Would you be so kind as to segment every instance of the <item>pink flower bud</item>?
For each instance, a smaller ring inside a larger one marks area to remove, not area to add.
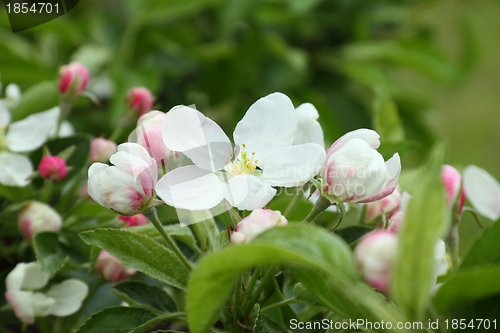
[[[58,181],[63,180],[66,176],[69,170],[64,159],[58,156],[43,156],[38,166],[38,170],[41,176],[45,179],[49,179],[53,181]]]
[[[153,158],[160,163],[162,161],[165,166],[172,154],[170,150],[166,146],[163,141],[162,130],[166,115],[164,112],[158,111],[151,111],[144,114],[139,118],[135,134],[137,135],[137,143],[144,147]]]
[[[393,193],[386,197],[380,200],[375,201],[367,204],[366,215],[366,219],[367,223],[377,217],[381,216],[383,214],[389,214],[393,212],[400,207],[401,199],[401,192],[399,186],[397,186]]]
[[[47,231],[57,232],[61,229],[62,220],[61,216],[51,207],[43,203],[33,201],[28,204],[20,213],[18,216],[18,224],[22,233],[27,239],[31,239],[36,232]]]
[[[443,165],[441,172],[441,179],[445,188],[447,204],[449,209],[451,209],[456,199],[459,192],[461,186],[462,178],[459,172],[453,167],[449,165]]]
[[[91,141],[90,157],[91,161],[96,162],[106,162],[109,160],[110,156],[114,154],[117,150],[117,146],[115,142],[110,140],[107,140],[103,138],[96,138]]]
[[[367,203],[379,200],[391,194],[395,190],[401,169],[400,159],[397,153],[386,162],[377,149],[380,145],[379,134],[373,130],[365,129],[361,129],[347,133],[340,138],[327,150],[325,166],[322,171],[322,177],[324,184],[321,193],[333,202]]]
[[[396,255],[397,247],[397,236],[393,232],[385,230],[377,230],[366,235],[360,240],[354,252],[355,258],[366,282],[373,287],[384,293],[388,292],[391,278],[391,274]]]
[[[140,116],[151,110],[153,103],[154,98],[151,93],[147,88],[143,87],[134,87],[129,90],[125,98],[125,102],[129,108],[136,112]]]
[[[137,215],[129,216],[119,216],[119,220],[124,222],[127,224],[124,226],[128,227],[131,227],[144,225],[148,223],[147,218],[142,214],[135,214]]]
[[[62,95],[69,94],[75,96],[80,94],[86,89],[89,79],[89,72],[87,68],[82,64],[77,62],[73,62],[68,65],[63,66],[60,70],[60,76],[58,85],[59,91]]]
[[[397,233],[401,227],[404,217],[405,214],[404,211],[400,210],[400,211],[395,212],[390,218],[388,222],[388,230],[393,232]]]
[[[107,281],[114,282],[120,282],[126,279],[130,276],[136,273],[136,270],[123,264],[119,261],[113,256],[106,251],[102,250],[99,255],[97,259],[95,268],[98,272],[102,273],[104,277]]]
[[[273,227],[287,225],[288,223],[287,219],[278,211],[274,211],[269,209],[255,209],[251,214],[240,221],[235,228],[235,232],[232,233],[231,238],[231,242],[234,244],[249,242],[262,232]]]

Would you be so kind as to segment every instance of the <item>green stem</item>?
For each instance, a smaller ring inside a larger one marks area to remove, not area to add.
[[[49,203],[50,197],[52,190],[53,181],[46,179],[44,179],[44,183],[43,187],[41,191],[41,201],[44,202]]]
[[[61,100],[60,105],[60,109],[61,113],[58,121],[57,128],[55,135],[56,139],[58,137],[61,126],[64,121],[69,114],[69,113],[71,109],[72,100],[65,98]]]
[[[242,282],[242,277],[240,274],[239,276],[234,287],[233,304],[232,310],[233,316],[233,321],[236,325],[238,320],[241,306],[241,300],[242,302],[241,296],[241,292],[242,286],[241,288]]]
[[[306,185],[305,185],[301,187],[297,187],[296,192],[292,198],[289,204],[285,210],[283,215],[288,218],[290,213],[291,213],[299,201],[302,196],[303,192],[303,190],[308,186]]]
[[[256,268],[253,273],[250,279],[246,292],[250,295],[251,295],[255,286],[256,282],[258,279],[259,278],[261,269],[260,268]]]
[[[452,262],[453,270],[457,271],[460,264],[459,253],[459,241],[458,224],[453,224],[450,229],[449,233],[447,237],[447,242],[450,249],[450,254]]]
[[[262,308],[260,311],[261,311],[261,313],[272,309],[288,305],[297,301],[296,300],[295,298],[289,298],[291,299],[286,299],[281,301],[267,306]]]
[[[329,207],[331,206],[331,202],[326,198],[325,197],[320,195],[313,208],[311,211],[304,220],[303,223],[306,222],[311,222],[321,213]]]
[[[261,283],[259,285],[257,289],[248,303],[245,308],[245,310],[249,310],[259,299],[262,292],[265,288],[267,285],[269,281],[274,275],[274,273],[276,266],[271,266],[273,267],[270,267],[265,276],[261,279]]]
[[[232,207],[228,210],[228,212],[234,225],[238,224],[242,219],[239,213]]]
[[[182,253],[173,240],[165,231],[160,221],[159,221],[155,207],[150,207],[142,212],[153,224],[163,238],[166,242],[170,249],[176,254],[179,259],[187,269],[189,271],[193,270],[191,265],[186,258]]]
[[[338,205],[337,203],[338,214],[339,212],[339,217],[338,221],[334,227],[333,226],[332,232],[336,232],[335,231],[341,223],[343,220],[345,216],[346,212],[344,205],[344,203],[339,203]]]

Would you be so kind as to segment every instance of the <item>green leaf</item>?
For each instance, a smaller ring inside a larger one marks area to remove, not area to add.
[[[260,306],[259,304],[255,304],[254,308],[257,315],[253,329],[253,333],[286,333],[287,331],[281,328],[274,322],[267,317],[261,314],[260,311]]]
[[[239,275],[249,268],[261,265],[284,265],[323,303],[337,313],[347,318],[360,318],[396,322],[401,319],[397,309],[386,301],[378,294],[359,281],[350,249],[339,237],[320,228],[310,225],[289,225],[268,230],[252,241],[252,243],[229,247],[204,257],[193,272],[189,281],[186,306],[189,326],[192,333],[206,333],[216,320],[227,296]]]
[[[149,276],[167,284],[184,290],[187,284],[188,274],[187,269],[172,251],[151,239],[147,237],[125,230],[113,229],[96,229],[98,230],[84,232],[79,234],[83,241],[88,244],[100,247],[114,256],[120,261]]]
[[[0,197],[3,197],[12,202],[21,202],[29,200],[35,196],[32,185],[28,185],[24,187],[20,187],[6,186],[0,184]]]
[[[409,204],[399,234],[398,249],[392,276],[391,295],[404,312],[408,321],[417,321],[422,319],[433,283],[434,271],[434,254],[435,244],[447,229],[450,220],[449,213],[446,208],[445,196],[440,174],[445,152],[445,145],[439,145],[433,151],[425,167],[426,171],[416,186],[412,199]]]
[[[460,270],[476,266],[495,264],[500,264],[500,248],[498,245],[498,241],[500,238],[500,223],[494,223],[483,232],[479,238],[475,241],[460,265]]]
[[[200,246],[205,252],[210,251],[214,251],[219,249],[219,245],[220,239],[219,232],[216,224],[212,216],[206,214],[210,212],[200,211],[191,211],[187,213],[193,215],[192,219],[200,220],[202,217],[194,215],[204,214],[206,215],[203,221],[192,224],[191,223],[191,227],[197,238],[199,242]]]
[[[185,244],[190,248],[197,253],[200,253],[200,251],[196,244],[196,241],[189,227],[183,227],[179,225],[164,225],[163,227],[167,234],[179,241]],[[161,236],[156,228],[151,224],[146,225],[133,227],[126,229],[132,232],[137,233],[156,240],[162,240]]]
[[[398,142],[404,140],[404,130],[398,114],[397,106],[390,96],[388,90],[381,86],[375,87],[375,97],[373,105],[374,118],[374,128],[380,135],[383,142],[389,141],[390,142]]]
[[[80,326],[76,333],[100,333],[104,332],[109,333],[136,333],[143,332],[154,327],[160,321],[156,315],[149,311],[144,309],[131,307],[110,307],[112,308],[107,308],[94,314]]]
[[[455,309],[465,304],[490,296],[500,293],[500,265],[488,267],[480,267],[461,271],[443,284],[437,292],[433,300],[433,304],[437,310],[444,314],[450,314]]]
[[[303,284],[299,282],[294,287],[293,291],[295,300],[296,300],[303,303],[311,305],[319,305],[320,303],[316,297],[309,291],[305,288]]]
[[[21,100],[11,111],[12,117],[12,121],[16,121],[24,118],[31,114],[44,111],[56,106],[59,105],[59,94],[56,83],[52,81],[45,81],[34,85],[24,92]]]
[[[148,285],[140,282],[131,281],[121,283],[113,287],[116,294],[126,302],[132,305],[140,307],[148,307],[154,311],[169,312],[173,312],[177,310],[177,307],[174,301],[167,292],[160,288]]]
[[[351,244],[355,243],[362,237],[367,233],[368,233],[374,230],[374,229],[362,226],[350,226],[336,231],[336,235],[337,233],[346,243]]]
[[[43,270],[52,273],[56,272],[63,267],[66,262],[67,262],[68,258],[63,252],[60,246],[58,239],[58,234],[51,232],[39,232],[34,235],[33,241],[34,249],[36,254],[37,260]]]

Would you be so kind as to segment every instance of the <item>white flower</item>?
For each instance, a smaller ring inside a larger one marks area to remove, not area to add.
[[[439,239],[438,240],[435,246],[435,250],[434,260],[435,258],[434,272],[436,276],[440,276],[446,274],[449,268],[449,263],[447,259],[446,248],[445,242],[443,240]]]
[[[367,129],[360,129],[348,133],[337,140],[328,150],[326,156],[326,164],[322,174],[324,186],[321,192],[333,202],[367,203],[381,199],[391,194],[396,187],[401,168],[400,159],[397,153],[385,163],[381,154],[376,150],[380,144],[379,136],[377,132]]]
[[[101,163],[96,163],[92,164],[88,171],[88,194],[97,202],[103,206],[111,209],[123,215],[135,215],[148,206],[154,196],[154,187],[158,177],[156,161],[151,157],[143,147],[135,143],[125,143],[118,146],[117,152],[110,157],[110,162],[115,166],[111,166]]]
[[[494,221],[496,221],[500,216],[500,185],[496,179],[483,169],[473,165],[469,165],[464,171],[463,176],[463,184],[466,196],[470,201],[475,209],[482,215]]]
[[[19,102],[21,98],[21,91],[18,85],[12,83],[6,86],[5,95],[6,95],[4,99],[0,100],[0,108],[11,109],[16,106]],[[0,85],[0,91],[1,89],[1,83]]]
[[[29,152],[42,146],[49,137],[51,133],[56,126],[59,118],[60,111],[59,106],[43,112],[33,114],[17,122],[10,123],[10,115],[8,111],[0,107],[0,183],[9,186],[25,186],[30,183],[27,179],[33,172],[33,167],[30,160],[25,156],[19,153]]]
[[[274,93],[260,99],[251,106],[243,118],[237,125],[233,134],[236,147],[235,151],[227,136],[217,124],[196,110],[183,106],[176,106],[166,114],[163,130],[163,139],[167,147],[172,151],[178,151],[190,158],[195,165],[180,167],[164,175],[157,184],[156,192],[166,203],[176,208],[192,210],[201,210],[213,208],[225,199],[233,206],[243,210],[250,210],[261,208],[274,197],[276,191],[272,186],[292,187],[304,184],[317,174],[324,159],[324,149],[319,145],[311,143],[299,145],[292,145],[297,131],[297,121],[293,104],[285,94]]]
[[[36,262],[29,263],[18,263],[14,269],[8,275],[6,279],[6,291],[5,296],[7,301],[12,308],[17,317],[24,322],[32,325],[35,317],[41,317],[50,315],[63,316],[67,316],[76,312],[80,307],[83,300],[86,296],[88,292],[88,288],[86,284],[76,279],[68,279],[59,284],[54,285],[45,293],[35,291],[42,288],[48,283],[50,274],[41,270]]]
[[[297,118],[297,131],[293,143],[294,145],[308,143],[315,143],[320,145],[324,148],[324,135],[321,126],[317,120],[319,118],[319,114],[316,108],[310,103],[304,103],[295,109],[295,113]]]
[[[35,201],[28,203],[18,216],[18,224],[21,231],[27,239],[31,239],[36,232],[47,231],[58,232],[61,227],[62,219],[60,215],[49,205]]]

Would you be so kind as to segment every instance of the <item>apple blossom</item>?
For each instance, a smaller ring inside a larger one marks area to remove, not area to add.
[[[389,214],[395,212],[399,208],[401,201],[401,191],[398,185],[393,193],[379,200],[368,203],[366,209],[366,216],[365,220],[368,222],[372,220],[377,217],[381,216],[383,214]]]
[[[441,172],[441,179],[445,189],[446,199],[447,205],[449,209],[451,209],[459,193],[461,186],[462,181],[462,177],[458,171],[453,167],[449,165],[443,165]]]
[[[354,256],[363,275],[368,284],[384,293],[388,292],[392,269],[396,256],[398,238],[396,234],[390,231],[384,230],[377,230],[365,235],[359,242],[354,251]]]
[[[86,296],[88,292],[88,288],[86,284],[79,280],[75,279],[68,279],[59,284],[54,285],[45,292],[35,291],[45,287],[49,279],[50,274],[41,270],[36,262],[29,263],[18,263],[14,269],[7,275],[6,282],[6,290],[5,297],[17,317],[24,322],[33,325],[35,317],[42,317],[50,315],[61,316],[67,316],[76,312],[81,306],[83,300]]]
[[[30,115],[22,120],[10,123],[10,113],[5,109],[0,108],[0,183],[9,186],[26,186],[29,182],[28,178],[33,172],[33,166],[29,158],[19,153],[28,152],[39,148],[49,137],[51,132],[57,125],[60,113],[59,106],[46,111]]]
[[[214,122],[196,110],[185,106],[176,106],[167,113],[163,129],[163,139],[167,147],[172,151],[179,151],[192,160],[194,164],[177,168],[169,172],[158,181],[156,191],[164,202],[176,208],[195,210],[212,209],[224,200],[241,210],[250,210],[261,208],[275,196],[276,190],[272,186],[292,187],[304,184],[317,174],[324,159],[324,150],[321,145],[310,143],[299,145],[292,145],[297,129],[297,121],[292,102],[285,94],[274,93],[260,99],[251,106],[243,118],[237,125],[234,132],[235,149],[222,129]]]
[[[77,62],[73,62],[68,65],[62,66],[60,70],[60,75],[58,85],[59,90],[60,94],[65,95],[77,96],[78,95],[85,91],[89,80],[89,72],[87,68],[82,64]]]
[[[129,90],[125,98],[125,101],[129,108],[135,112],[140,116],[151,110],[153,103],[153,97],[151,93],[147,88],[143,87],[134,87]]]
[[[5,98],[1,100],[0,101],[0,109],[2,108],[6,109],[10,109],[16,106],[20,100],[21,98],[21,91],[18,85],[13,83],[12,83],[8,85],[7,86],[5,90]],[[0,88],[1,90],[1,86],[0,84]]]
[[[91,165],[88,171],[88,192],[91,198],[103,206],[111,209],[122,215],[133,215],[148,207],[154,196],[154,188],[158,175],[157,165],[155,160],[151,158],[145,149],[141,146],[135,143],[125,143],[118,146],[117,152],[110,157],[110,162],[115,165],[111,166],[101,163],[95,163]]]
[[[367,129],[360,129],[348,133],[337,140],[328,150],[326,156],[326,165],[322,172],[323,184],[322,193],[333,202],[366,203],[379,200],[389,195],[395,190],[401,169],[400,159],[397,153],[385,163],[381,154],[376,150],[380,144],[378,132]]]
[[[315,143],[320,145],[324,148],[324,138],[323,131],[320,124],[317,120],[319,118],[319,114],[316,108],[310,103],[303,103],[296,108],[295,112],[297,119],[297,131],[293,143],[294,145],[308,143]]]
[[[470,165],[464,170],[463,177],[463,184],[466,195],[474,208],[482,215],[494,221],[496,221],[500,216],[500,185],[496,179],[485,170],[474,165]]]
[[[26,205],[26,207],[18,214],[18,224],[22,233],[27,239],[31,239],[36,232],[47,231],[57,232],[60,230],[62,223],[62,218],[51,206],[37,201],[32,201]]]
[[[166,117],[166,113],[159,111],[151,111],[142,115],[138,120],[136,129],[129,137],[129,141],[133,141],[136,142],[145,148],[152,157],[161,165],[165,166],[169,163],[170,159],[178,159],[180,153],[172,152],[168,149],[163,141],[162,131]]]
[[[119,216],[119,220],[126,223],[125,226],[128,227],[132,227],[137,226],[144,225],[148,223],[147,218],[142,214],[135,214],[137,215],[129,216]]]
[[[281,212],[268,209],[257,209],[252,211],[250,215],[244,218],[236,225],[235,230],[231,235],[231,242],[234,244],[249,242],[262,232],[273,227],[287,225],[288,223],[287,219],[281,215]]]
[[[91,143],[90,156],[91,161],[96,162],[107,162],[111,156],[117,151],[117,144],[113,141],[102,138],[94,138]]]
[[[38,170],[42,178],[57,181],[63,180],[66,176],[69,170],[64,159],[58,156],[43,156],[38,166]]]
[[[124,280],[130,276],[136,273],[136,270],[123,264],[119,261],[113,256],[106,251],[102,250],[99,255],[97,259],[95,268],[98,272],[102,273],[104,277],[107,281],[114,282],[120,282]]]

